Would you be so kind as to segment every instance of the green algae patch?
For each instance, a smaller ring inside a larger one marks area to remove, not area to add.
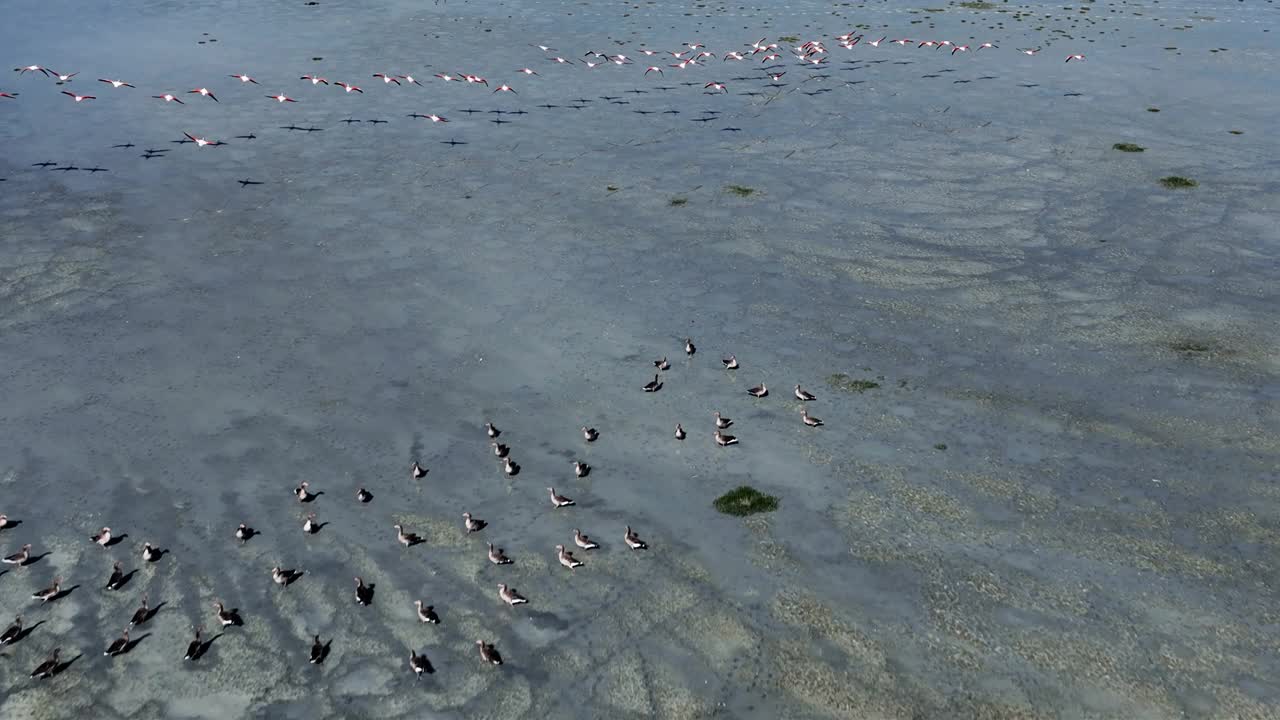
[[[741,517],[767,512],[771,512],[777,509],[779,502],[777,497],[765,494],[749,486],[740,486],[722,495],[713,502],[715,509],[721,513]]]
[[[1180,176],[1168,176],[1160,179],[1160,183],[1166,188],[1172,189],[1187,188],[1192,188],[1198,186],[1198,182],[1194,180]]]
[[[748,197],[756,193],[756,189],[746,186],[733,184],[725,186],[726,191],[741,197]]]
[[[669,202],[670,206],[677,207],[687,204],[688,199],[683,197],[673,197]]]
[[[856,379],[842,373],[830,375],[827,379],[827,384],[836,389],[848,392],[856,392],[861,393],[867,390],[875,389],[880,387],[879,383],[870,380]]]
[[[1126,143],[1117,143],[1112,146],[1114,150],[1131,153],[1137,153],[1144,152],[1145,148],[1137,144],[1124,142]]]

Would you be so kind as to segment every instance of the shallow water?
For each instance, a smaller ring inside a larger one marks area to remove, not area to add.
[[[20,8],[0,30],[9,61],[83,71],[69,86],[99,97],[77,106],[47,79],[15,74],[4,79],[0,199],[0,509],[23,523],[0,534],[4,555],[30,541],[43,559],[0,576],[0,612],[44,623],[1,655],[2,717],[103,717],[726,717],[745,718],[1266,717],[1276,714],[1277,398],[1277,188],[1274,12],[1269,4],[1001,3],[1002,11],[794,2],[782,7],[449,2],[444,3],[134,3],[91,9],[64,1]],[[784,36],[828,39],[830,67],[810,72],[784,55],[785,82],[771,86],[754,60],[644,78],[638,49],[701,41],[717,52]],[[862,23],[865,38],[934,37],[1001,46],[964,55],[885,44],[841,51],[830,38]],[[712,498],[743,483],[781,497],[777,513],[744,521],[715,513]],[[180,662],[193,624],[212,629],[217,598],[245,615],[196,664]],[[517,96],[432,78],[422,87],[385,87],[370,74],[460,72],[515,86]],[[101,657],[145,593],[164,605],[128,656]],[[553,556],[577,526],[603,544],[570,574]],[[507,479],[487,448],[484,421],[500,426],[523,472]],[[49,682],[25,677],[57,645],[74,664]],[[580,67],[587,49],[635,55],[638,67]],[[720,449],[711,441],[713,411],[732,417],[741,445]],[[59,574],[75,591],[46,607],[27,598]],[[795,382],[815,392],[819,430],[800,424]],[[101,591],[114,558],[139,571],[120,592]],[[406,664],[410,647],[428,653],[437,672],[416,683]],[[363,96],[296,80],[310,72],[362,85]],[[639,391],[661,355],[674,363],[656,395]],[[130,537],[106,551],[86,539],[105,523]],[[334,641],[324,666],[305,663],[313,633]],[[352,603],[353,575],[377,584],[372,607]],[[495,641],[507,664],[482,666],[475,639]],[[283,591],[268,576],[276,563],[307,574]],[[169,144],[186,132],[229,142],[218,149]],[[486,541],[505,547],[516,563],[498,568],[484,560]],[[30,167],[43,160],[111,170],[97,175]],[[408,550],[394,542],[397,521],[427,540]],[[303,479],[325,494],[305,507],[290,492]],[[499,581],[531,598],[516,609],[498,601]],[[435,605],[441,625],[418,624],[413,600]],[[576,66],[557,66],[528,44],[549,43]],[[632,553],[621,542],[629,523],[652,547]],[[843,391],[835,374],[879,383],[865,392]],[[575,508],[551,509],[547,485],[577,500]],[[263,533],[242,547],[232,537],[239,521]],[[1162,189],[1165,175],[1194,177],[1195,189]],[[309,509],[328,525],[311,537],[300,530]],[[142,568],[142,541],[171,551]],[[466,536],[463,510],[491,523]],[[119,76],[139,88],[115,90],[94,80]],[[764,380],[772,395],[755,401],[744,390]],[[432,470],[421,482],[408,478],[414,458]],[[717,358],[731,352],[743,368],[725,373]],[[577,432],[586,423],[603,435],[588,446]],[[710,80],[727,82],[728,94],[702,94]],[[183,94],[206,84],[221,102]],[[148,98],[172,90],[185,106]],[[225,77],[246,71],[261,87]]]

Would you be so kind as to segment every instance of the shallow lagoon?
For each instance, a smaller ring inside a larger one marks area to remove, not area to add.
[[[31,541],[46,558],[0,577],[0,612],[43,623],[0,661],[3,717],[417,717],[1263,717],[1275,714],[1277,444],[1276,209],[1274,13],[1267,4],[1008,4],[1008,12],[881,2],[835,8],[801,1],[782,7],[451,2],[443,4],[139,3],[93,11],[66,1],[15,10],[0,36],[11,62],[83,71],[71,85],[100,99],[77,106],[43,78],[6,76],[0,158],[1,508],[24,524],[0,534],[4,555]],[[548,43],[566,57],[704,42],[717,53],[760,38],[819,36],[832,44],[830,67],[812,73],[789,59],[777,88],[749,61],[643,78],[642,67],[559,68],[529,43]],[[1000,45],[967,55],[892,46],[841,51],[830,38],[861,22],[866,37],[935,37]],[[179,662],[193,624],[211,624],[215,598],[246,615],[195,665]],[[464,72],[514,85],[518,96],[433,79],[422,87],[376,87],[370,73]],[[744,520],[715,513],[712,499],[743,483],[782,498],[778,512]],[[165,606],[127,657],[101,657],[144,593]],[[115,594],[100,590],[114,557],[136,567],[144,539],[172,550]],[[571,575],[553,558],[576,526],[602,542]],[[498,424],[523,469],[509,480],[492,460],[481,424]],[[325,493],[311,506],[329,526],[307,537],[292,489],[303,479]],[[54,645],[80,660],[48,683],[25,677]],[[733,418],[741,445],[718,449],[710,439],[713,410]],[[802,426],[790,386],[814,390],[821,429]],[[77,590],[43,609],[27,598],[58,574]],[[146,96],[203,85],[220,95],[168,106]],[[411,646],[428,653],[438,672],[416,684],[405,663]],[[362,85],[363,97],[295,80],[309,72]],[[131,536],[109,551],[86,540],[103,523]],[[305,664],[312,633],[335,640],[323,667]],[[639,392],[662,354],[674,362],[658,394]],[[507,581],[532,600],[515,610],[498,602],[494,585]],[[352,575],[377,583],[373,607],[352,603]],[[275,563],[308,572],[283,592],[269,581]],[[481,666],[475,638],[497,642],[506,666]],[[221,149],[169,144],[186,132],[228,141]],[[93,175],[29,167],[45,160],[111,170]],[[427,538],[411,550],[395,544],[396,521]],[[418,624],[413,599],[436,605],[441,626]],[[515,565],[487,564],[485,541],[505,546]],[[629,523],[652,545],[638,554],[620,542]],[[478,537],[462,532],[464,509],[491,523]],[[577,499],[576,508],[552,511],[546,485]],[[231,534],[242,521],[264,533],[241,548]],[[117,75],[139,86],[128,94],[93,81]],[[693,82],[726,81],[730,93],[706,96]],[[1195,178],[1198,188],[1163,189],[1167,175]],[[407,477],[415,457],[432,469],[422,482]],[[727,374],[717,358],[732,351],[744,367]],[[762,380],[774,391],[761,401],[744,392]],[[600,441],[584,445],[580,425],[600,427]],[[300,102],[281,106],[261,96],[284,91]],[[573,478],[573,458],[594,466],[588,478]],[[686,334],[701,347],[691,360],[680,351]],[[254,73],[261,88],[224,77]]]

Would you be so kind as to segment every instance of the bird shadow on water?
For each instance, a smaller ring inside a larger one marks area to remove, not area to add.
[[[116,536],[112,536],[102,547],[112,547],[122,542],[126,538],[128,537],[128,533],[126,533]]]
[[[20,564],[20,567],[26,567],[37,563],[52,553],[50,552],[46,552],[41,554],[31,556],[24,562]]]

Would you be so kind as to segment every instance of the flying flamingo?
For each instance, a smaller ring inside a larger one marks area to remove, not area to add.
[[[5,92],[0,92],[0,98],[15,99],[17,94],[13,94]]]
[[[723,83],[713,81],[706,84],[703,88],[713,88],[715,91],[727,93],[727,86]]]
[[[309,80],[313,85],[318,85],[322,84],[327,85],[329,84],[325,78],[317,76],[309,75],[304,75],[299,78],[303,80]]]
[[[394,83],[400,85],[400,81],[394,76],[383,73],[375,73],[371,76],[377,78],[382,78],[385,84],[389,84]]]
[[[421,86],[423,84],[417,80],[411,75],[400,75],[399,78],[413,84]]]
[[[660,67],[656,66],[649,66],[645,72],[645,76],[652,72],[657,72],[661,76],[663,76],[663,71]]]
[[[289,103],[297,102],[296,100],[292,99],[282,93],[275,95],[265,97],[273,99],[280,103],[291,102]]]
[[[1021,49],[1018,51],[1025,55],[1032,56],[1036,54],[1040,51],[1040,48],[1033,49]]]
[[[1081,54],[1072,54],[1067,57],[1066,62],[1069,62],[1073,60],[1078,60],[1082,61],[1085,60],[1085,55]]]
[[[73,98],[75,102],[79,103],[85,100],[92,100],[97,98],[95,96],[81,95],[66,91],[62,91],[62,94],[66,95]]]
[[[978,46],[978,50],[990,48],[997,48],[999,47],[990,42],[984,42]]]
[[[495,93],[500,92],[507,92],[516,93],[516,91],[508,85],[502,84],[496,88],[493,92]]]
[[[904,38],[895,40],[890,42],[893,44],[898,44],[901,46],[905,46],[916,41],[915,40]]]
[[[246,74],[236,74],[228,76],[239,80],[243,83],[259,84],[256,80]]]
[[[215,95],[209,89],[202,87],[188,91],[188,94],[196,93],[209,98],[217,102],[218,101]]]
[[[878,40],[872,41],[868,41],[866,44],[872,47],[878,48],[881,43],[888,37],[886,36]]]
[[[118,89],[122,87],[135,88],[135,86],[131,84],[118,80],[99,79],[99,82],[107,83]]]
[[[189,133],[185,133],[183,134],[199,147],[212,146],[216,146],[224,144],[218,141],[213,141],[194,136]]]
[[[185,104],[175,96],[167,93],[162,95],[151,96],[156,99],[161,99],[167,102],[175,102],[179,104]]]
[[[344,82],[336,82],[335,85],[343,88],[346,93],[357,92],[363,94],[363,90],[357,86],[352,85]]]
[[[50,71],[50,74],[58,79],[59,83],[63,83],[68,82],[75,76],[80,73],[62,74],[58,73],[55,71]]]
[[[540,74],[531,69],[526,67],[527,68],[520,69],[518,72],[528,75],[536,75]]]
[[[21,74],[28,72],[39,72],[47,76],[51,76],[51,71],[38,65],[30,65],[13,69]]]
[[[968,45],[960,45],[954,47],[951,54],[953,55],[957,52],[966,52],[970,49]]]

